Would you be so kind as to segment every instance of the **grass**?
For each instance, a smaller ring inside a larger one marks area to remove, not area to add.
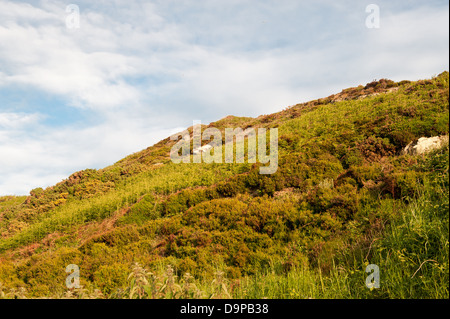
[[[438,187],[437,189],[427,188],[421,192],[420,197],[399,213],[399,218],[393,221],[371,248],[370,256],[367,260],[362,253],[358,259],[350,259],[339,265],[334,264],[329,274],[323,275],[320,270],[304,268],[294,269],[286,274],[280,274],[274,271],[245,278],[233,294],[234,298],[248,298],[252,299],[269,298],[298,298],[305,299],[309,298],[342,299],[381,298],[402,299],[417,298],[444,299],[449,297],[449,248],[448,235],[449,231],[448,206],[448,189]],[[369,263],[379,265],[381,281],[379,289],[368,289],[365,285],[365,279],[368,275],[364,269]],[[429,200],[434,197],[433,201]]]
[[[411,203],[400,210],[383,233],[383,237],[372,243],[370,251],[359,256],[348,254],[344,263],[335,264],[327,274],[323,274],[320,267],[315,269],[307,266],[295,267],[286,273],[281,264],[273,264],[267,271],[235,280],[228,280],[220,269],[216,270],[214,279],[208,278],[195,278],[187,272],[178,277],[173,268],[160,263],[151,272],[135,263],[123,286],[112,291],[109,295],[104,295],[99,289],[78,289],[57,293],[56,298],[124,298],[129,299],[186,298],[287,299],[315,299],[406,298],[448,298],[449,292],[448,235],[449,219],[448,210],[449,206],[448,185],[442,185],[440,179],[428,184]],[[369,262],[379,266],[381,281],[379,289],[368,289],[365,285],[365,279],[368,274],[364,271]],[[0,286],[0,298],[26,298],[26,291],[14,289],[5,293]],[[390,209],[396,209],[391,205]]]
[[[177,277],[170,266],[164,273],[162,263],[153,272],[149,272],[136,264],[128,277],[128,283],[105,297],[99,290],[85,290],[60,292],[59,297],[70,298],[76,297],[91,298],[216,298],[259,299],[263,298],[278,299],[312,298],[316,299],[381,298],[409,298],[421,296],[423,298],[448,298],[448,204],[448,188],[435,188],[427,187],[420,196],[399,213],[399,218],[391,223],[384,233],[384,237],[371,247],[372,251],[369,260],[361,256],[360,260],[348,260],[349,264],[345,266],[333,264],[332,270],[327,274],[323,274],[320,268],[297,267],[284,274],[281,265],[275,265],[266,272],[235,280],[229,280],[223,277],[223,271],[216,271],[214,280],[197,279],[186,273],[181,277]],[[381,287],[377,289],[369,289],[364,285],[367,274],[363,271],[369,262],[380,266],[381,278]],[[26,297],[25,291],[21,290],[0,293],[3,298]]]
[[[448,134],[448,71],[429,80],[399,83],[380,81],[356,88],[351,88],[331,97],[293,106],[277,113],[256,118],[228,117],[215,123],[222,130],[229,125],[279,128],[279,169],[274,175],[259,175],[259,164],[172,164],[168,156],[172,141],[166,139],[103,170],[87,170],[75,173],[52,188],[31,190],[29,197],[0,197],[0,297],[117,298],[448,298],[448,186],[448,146],[423,156],[400,155],[400,150],[418,137]],[[66,291],[64,268],[69,264],[79,264],[83,289]],[[375,263],[380,269],[380,289],[367,289],[365,267]],[[387,91],[386,85],[396,90]]]
[[[233,174],[233,170],[238,169],[235,165],[217,165],[217,170],[212,170],[204,165],[193,165],[179,166],[169,163],[156,172],[145,172],[128,180],[113,190],[97,197],[82,200],[70,201],[65,205],[57,208],[42,216],[36,218],[35,222],[14,236],[0,242],[0,252],[6,250],[38,241],[54,231],[63,232],[75,225],[80,225],[91,221],[102,220],[111,216],[121,208],[133,205],[143,195],[148,193],[169,194],[184,188],[209,185],[224,179]],[[17,198],[16,203],[21,201]]]

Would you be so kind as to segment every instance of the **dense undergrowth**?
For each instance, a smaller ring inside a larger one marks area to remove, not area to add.
[[[67,298],[448,298],[449,279],[448,146],[424,155],[401,155],[400,151],[410,142],[419,138],[448,134],[448,71],[433,78],[416,82],[380,80],[322,99],[290,107],[278,113],[252,118],[229,117],[209,125],[222,130],[227,127],[279,127],[279,168],[274,175],[259,175],[259,164],[175,164],[170,162],[169,151],[174,142],[166,139],[147,149],[132,155],[103,170],[84,170],[50,188],[32,190],[29,197],[0,197],[0,298],[42,297]],[[65,267],[70,264],[79,265],[82,288],[68,291],[65,286]],[[368,289],[365,284],[367,264],[378,264],[381,278],[380,289]]]

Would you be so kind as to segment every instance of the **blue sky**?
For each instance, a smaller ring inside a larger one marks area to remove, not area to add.
[[[27,194],[32,188],[52,186],[79,169],[106,167],[127,155],[139,151],[188,126],[196,119],[208,123],[229,115],[254,116],[276,112],[288,106],[337,93],[347,87],[365,84],[375,79],[412,80],[427,78],[449,69],[448,1],[360,1],[239,0],[79,1],[14,1],[0,0],[0,195]],[[370,29],[366,27],[366,6],[372,3],[380,7],[380,28]],[[80,28],[72,29],[66,27],[66,6],[73,3],[80,9]]]

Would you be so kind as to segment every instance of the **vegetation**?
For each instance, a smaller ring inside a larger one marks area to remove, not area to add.
[[[428,80],[395,82],[384,79],[354,88],[350,88],[330,97],[293,106],[277,113],[256,118],[228,117],[209,125],[223,130],[227,127],[279,127],[279,169],[272,175],[259,175],[259,164],[173,164],[169,157],[170,148],[176,142],[166,139],[103,170],[85,170],[52,187],[32,190],[27,197],[0,197],[0,298],[301,298],[449,298],[449,160],[448,145],[424,155],[401,155],[401,150],[409,143],[419,138],[448,134],[449,104],[449,72],[445,72]],[[73,263],[80,267],[81,288],[67,290],[65,267]],[[381,278],[380,289],[367,289],[365,267],[370,264],[379,265]]]

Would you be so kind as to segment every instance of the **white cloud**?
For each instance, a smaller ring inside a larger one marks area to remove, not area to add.
[[[44,90],[48,92],[71,98],[74,105],[97,109],[100,108],[117,107],[139,99],[139,92],[123,80],[123,77],[139,74],[139,59],[121,53],[107,50],[114,48],[104,43],[110,43],[117,48],[120,44],[120,38],[114,37],[111,28],[115,26],[101,24],[97,25],[91,23],[91,14],[87,14],[79,35],[64,26],[65,7],[61,2],[59,8],[61,12],[57,13],[48,13],[25,4],[6,2],[2,2],[0,17],[0,43],[2,48],[0,52],[0,62],[4,68],[0,82],[4,85],[23,85]],[[91,44],[90,48],[86,48],[86,42]],[[87,39],[82,39],[85,34]]]
[[[34,114],[12,113],[0,113],[0,131],[5,130],[13,131],[36,123],[42,117],[38,114]]]
[[[169,136],[175,131],[180,131],[180,128],[173,127],[169,129],[160,126],[155,123],[144,123],[137,121],[130,121],[125,118],[117,119],[117,125],[113,125],[109,122],[92,127],[83,128],[69,127],[62,129],[54,130],[43,127],[38,122],[29,120],[26,116],[14,115],[8,115],[8,127],[16,127],[15,131],[0,131],[0,194],[27,194],[33,188],[51,186],[66,178],[73,172],[88,168],[102,168],[112,164],[130,154],[141,150]],[[34,136],[27,133],[28,126],[32,125],[35,132]]]

